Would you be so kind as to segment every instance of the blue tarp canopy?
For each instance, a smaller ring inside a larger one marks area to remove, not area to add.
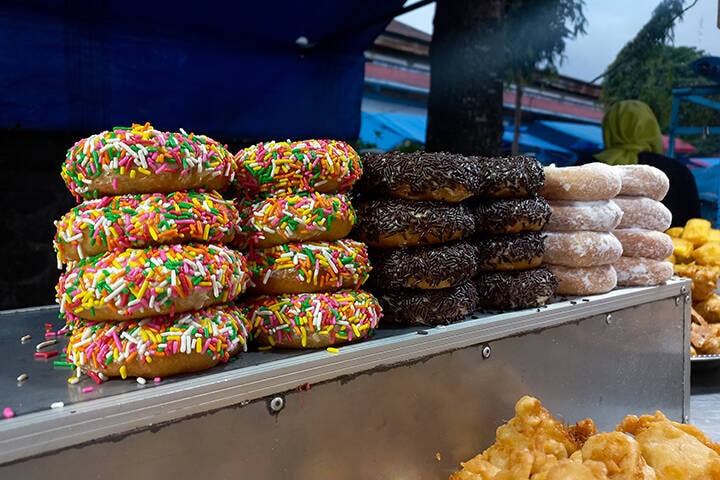
[[[547,141],[573,151],[580,152],[594,152],[602,150],[603,144],[602,129],[600,125],[556,121],[538,120],[528,126],[528,132]]]
[[[151,122],[158,128],[169,130],[185,129],[203,133],[253,139],[320,137],[356,139],[359,130],[364,68],[363,52],[383,30],[405,0],[307,0],[300,2],[288,0],[261,2],[113,1],[8,0],[0,4],[0,127],[56,131],[97,131],[117,125]]]

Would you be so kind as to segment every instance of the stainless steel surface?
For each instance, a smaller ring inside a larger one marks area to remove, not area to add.
[[[83,465],[87,458],[103,458],[102,478],[127,477],[129,459],[146,474],[165,478],[208,467],[220,479],[243,473],[252,478],[319,478],[332,471],[334,478],[440,478],[491,443],[496,426],[513,416],[512,406],[522,394],[536,395],[554,413],[571,422],[590,416],[604,429],[612,428],[626,413],[645,413],[660,409],[679,422],[689,414],[689,306],[684,299],[689,283],[681,279],[660,287],[617,290],[605,295],[561,301],[542,309],[495,315],[476,314],[459,323],[418,333],[416,329],[380,330],[374,340],[342,347],[337,355],[326,351],[246,353],[235,363],[200,374],[143,385],[125,381],[67,385],[68,372],[55,372],[49,364],[33,362],[32,354],[2,358],[0,378],[11,378],[18,398],[42,395],[41,402],[0,425],[0,478],[41,478],[61,464],[63,476],[88,474]],[[26,329],[41,326],[54,312],[47,311],[12,329],[15,353]],[[16,323],[19,313],[0,316],[0,322]],[[22,386],[15,385],[20,369],[30,377]],[[274,414],[270,402],[282,397],[282,408]],[[44,387],[32,384],[37,375],[50,381]],[[79,392],[87,385],[98,387],[90,396]],[[65,401],[64,409],[48,408],[52,401]],[[198,456],[198,445],[209,446]]]
[[[716,363],[703,363],[701,368],[696,368],[699,364],[693,364],[691,380],[691,398],[690,423],[698,427],[715,442],[720,443],[720,364]]]

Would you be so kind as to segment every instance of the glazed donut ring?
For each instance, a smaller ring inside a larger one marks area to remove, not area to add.
[[[406,326],[416,326],[420,325],[431,326],[449,324],[462,319],[471,313],[477,310],[478,298],[478,293],[472,281],[467,281],[448,288],[435,290],[405,289],[384,290],[377,293],[384,314],[383,321]]]
[[[320,348],[359,340],[370,337],[374,332],[383,313],[377,299],[370,293],[360,290],[340,290],[335,292],[321,293],[304,293],[273,296],[269,295],[249,296],[244,297],[240,305],[253,327],[253,334],[256,341],[263,345],[292,348]]]
[[[577,166],[557,167],[553,165],[544,167],[545,177],[545,182],[539,194],[549,200],[595,201],[612,199],[620,192],[622,185],[620,173],[612,166],[598,162],[595,162]]]
[[[68,150],[61,172],[62,177],[70,191],[77,198],[97,198],[101,196],[156,192],[161,193],[193,189],[224,190],[234,179],[236,169],[234,157],[225,147],[209,137],[181,132],[160,132],[147,123],[145,125],[133,124],[130,128],[116,127],[111,131],[105,131],[80,140]]]
[[[291,242],[320,241],[331,241],[346,237],[350,232],[356,220],[356,211],[345,194],[326,194],[315,192],[299,192],[294,194],[266,197],[253,202],[240,202],[239,209],[241,230],[238,234],[237,244],[242,250],[249,245],[258,248],[265,248]]]
[[[544,242],[541,232],[524,232],[515,234],[495,235],[475,238],[478,254],[478,267],[479,271],[521,270],[539,267],[542,262],[544,251]]]
[[[382,153],[368,153],[361,156],[364,172],[356,187],[357,191],[413,200],[430,200],[450,202],[458,202],[473,196],[478,187],[480,172],[478,162],[462,155],[440,152],[436,153],[391,151]]]
[[[612,232],[622,245],[623,249],[623,256],[630,257],[643,257],[658,260],[667,260],[673,253],[674,249],[674,245],[670,236],[660,231],[637,229],[617,229]]]
[[[548,264],[546,266],[558,280],[558,286],[556,290],[556,295],[564,295],[575,296],[592,295],[606,293],[614,289],[617,285],[617,274],[612,264],[584,267],[572,267]]]
[[[153,316],[181,313],[231,301],[244,291],[249,278],[245,259],[241,253],[219,245],[190,244],[186,245],[173,244],[141,249],[130,249],[111,251],[101,255],[80,260],[60,276],[57,291],[57,298],[61,312],[69,312],[87,321],[126,320]]]
[[[549,202],[551,213],[550,217],[544,228],[548,231],[593,231],[608,232],[614,229],[619,225],[622,218],[623,212],[613,200],[583,201],[566,201],[554,200]]]
[[[385,289],[400,288],[439,289],[447,288],[470,279],[477,273],[477,264],[474,260],[477,256],[477,248],[473,243],[466,241],[457,241],[442,244],[402,248],[376,248],[370,249],[370,260],[372,267],[371,284]]]
[[[357,211],[357,220],[353,233],[355,237],[372,247],[396,247],[430,245],[463,239],[473,234],[475,227],[474,217],[465,203],[454,203],[431,201],[417,201],[393,198],[381,199],[359,200],[353,203]]]
[[[613,265],[617,275],[617,286],[650,286],[662,284],[671,279],[674,273],[673,264],[667,261],[640,257],[630,257],[622,256]]]
[[[545,181],[543,166],[535,158],[524,156],[515,156],[511,157],[474,157],[479,163],[480,170],[479,175],[480,183],[476,194],[481,197],[500,198],[520,198],[537,194]]]
[[[659,201],[644,197],[617,196],[614,200],[623,212],[622,219],[617,229],[641,229],[661,231],[665,231],[670,227],[672,220],[672,215],[669,209]]]
[[[478,308],[481,309],[503,311],[533,308],[545,305],[555,293],[558,285],[558,280],[545,266],[524,270],[489,272],[482,272],[473,279],[479,293]]]
[[[175,316],[162,316],[146,318],[140,321],[135,320],[115,322],[84,322],[68,314],[70,336],[67,348],[67,360],[85,372],[90,371],[112,377],[162,377],[205,370],[221,363],[225,363],[240,351],[246,351],[249,334],[249,325],[239,308],[231,305],[222,305]]]
[[[198,242],[203,243],[228,244],[234,239],[239,220],[239,216],[233,202],[225,199],[217,192],[187,191],[165,194],[160,193],[111,196],[86,201],[73,208],[55,223],[57,229],[54,241],[54,247],[60,262],[65,263],[117,249],[130,248],[142,248],[153,245]]]
[[[622,245],[616,237],[608,232],[578,231],[574,232],[544,232],[544,253],[543,262],[551,264],[573,267],[584,267],[611,264],[623,254]]]
[[[663,200],[669,189],[669,179],[663,171],[655,167],[641,164],[633,165],[619,165],[615,167],[620,172],[622,185],[619,195],[630,196],[638,196],[647,197],[659,201]]]
[[[370,269],[367,248],[363,243],[348,239],[342,239],[330,242],[289,243],[266,248],[251,250],[247,256],[249,270],[251,274],[252,285],[251,291],[267,294],[280,294],[324,292],[342,289],[358,289],[367,280]]]
[[[533,196],[520,199],[494,199],[479,201],[472,206],[476,224],[476,233],[490,235],[512,233],[518,233],[524,231],[540,231],[549,220],[551,212],[549,203],[543,197]]]
[[[347,193],[362,174],[363,168],[357,153],[348,143],[336,140],[310,139],[301,141],[261,142],[239,151],[236,157],[238,167],[237,180],[240,191],[249,199],[262,195],[304,191],[312,191],[324,193]]]

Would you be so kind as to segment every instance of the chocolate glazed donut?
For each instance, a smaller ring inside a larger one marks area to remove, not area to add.
[[[478,248],[478,267],[480,271],[517,270],[523,270],[540,266],[544,253],[544,241],[541,232],[523,232],[515,234],[492,235],[475,237],[474,241]]]
[[[551,211],[549,202],[542,197],[535,196],[518,199],[484,199],[471,203],[471,209],[475,215],[476,227],[476,232],[480,234],[493,234],[516,233],[524,231],[540,231],[546,224],[550,217]]]
[[[481,197],[502,198],[519,198],[537,194],[545,182],[545,173],[542,165],[536,159],[525,156],[515,156],[513,157],[471,157],[477,161],[480,168],[480,180],[476,194]]]
[[[474,281],[479,294],[478,308],[482,309],[503,311],[530,308],[542,306],[554,295],[558,285],[558,279],[546,268],[542,266],[534,269],[512,271],[484,272],[475,277]]]

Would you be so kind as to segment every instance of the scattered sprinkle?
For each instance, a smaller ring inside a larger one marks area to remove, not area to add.
[[[145,378],[141,377],[137,377],[136,382],[141,385],[145,385],[147,381],[146,380]]]
[[[72,376],[67,379],[67,383],[73,385],[79,383],[80,379],[80,378],[76,376]]]
[[[51,350],[53,351],[39,352],[35,352],[34,355],[35,358],[40,358],[47,359],[52,357],[58,355],[58,350]]]
[[[27,380],[28,379],[28,375],[26,373],[22,373],[17,377],[17,381],[19,382],[23,382]]]
[[[85,386],[87,387],[83,387],[81,391],[84,394],[89,393],[95,390],[93,386]]]
[[[64,402],[60,401],[56,401],[58,402],[53,402],[50,406],[51,409],[60,409],[64,407]]]
[[[339,353],[339,349],[334,347],[327,347],[326,351],[327,350],[330,353],[335,354]]]
[[[57,339],[55,338],[56,339],[52,339],[41,342],[40,343],[36,345],[36,351],[40,351],[44,348],[54,345],[57,343]]]
[[[7,419],[14,417],[15,415],[14,411],[9,407],[5,407],[3,410],[3,417]]]
[[[23,344],[28,342],[32,337],[32,336],[28,334],[29,335],[24,335],[20,340]]]

